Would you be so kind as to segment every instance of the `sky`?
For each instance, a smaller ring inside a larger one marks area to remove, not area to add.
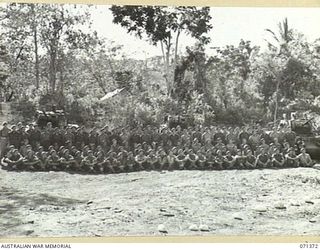
[[[238,45],[241,39],[250,40],[253,45],[260,45],[263,49],[266,45],[265,39],[270,38],[265,29],[277,30],[277,24],[282,21],[287,17],[289,26],[303,33],[309,42],[311,42],[320,37],[320,31],[319,27],[320,19],[320,8],[264,8],[242,7],[212,7],[211,12],[213,28],[208,35],[211,37],[211,44],[207,47],[219,47],[229,45]],[[130,57],[141,59],[157,55],[161,55],[161,48],[150,45],[147,41],[140,40],[133,35],[127,34],[126,30],[120,26],[112,23],[112,14],[108,6],[99,6],[95,7],[92,13],[93,23],[93,27],[101,36],[113,41],[117,44],[124,44],[124,52]],[[183,36],[180,43],[179,50],[182,53],[187,45],[193,45],[194,41],[186,36]]]

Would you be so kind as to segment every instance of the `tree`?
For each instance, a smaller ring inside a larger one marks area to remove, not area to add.
[[[58,60],[63,58],[66,48],[70,47],[74,48],[75,45],[81,45],[81,41],[87,39],[87,34],[76,28],[81,25],[88,24],[90,16],[88,11],[75,13],[73,9],[72,13],[69,8],[63,5],[43,5],[38,9],[43,14],[39,24],[41,41],[42,46],[46,49],[49,60],[49,80],[50,90],[53,94],[57,89],[56,84],[57,80],[58,66],[62,64],[58,64]],[[63,75],[63,68],[60,67],[60,74]],[[64,90],[60,86],[59,90]]]
[[[165,75],[167,83],[167,90],[169,94],[171,92],[173,81],[173,75],[170,71],[171,59],[172,54],[174,55],[173,62],[173,70],[177,62],[179,40],[180,36],[183,32],[188,35],[207,44],[211,40],[205,34],[211,30],[212,26],[210,23],[211,17],[209,13],[210,9],[209,7],[198,8],[194,7],[174,7],[146,6],[116,6],[114,5],[110,8],[114,17],[113,22],[127,29],[128,33],[132,33],[141,39],[145,36],[154,46],[160,44],[165,65]]]
[[[209,87],[207,88],[207,92],[210,93],[212,101],[212,105],[216,105],[226,109],[230,108],[230,105],[234,106],[247,105],[252,99],[253,85],[250,81],[251,67],[252,59],[258,50],[258,47],[251,45],[250,41],[241,40],[238,46],[229,45],[222,48],[216,48],[216,55],[208,59],[207,66],[207,75]]]
[[[293,39],[293,30],[289,28],[288,21],[286,17],[283,21],[278,23],[278,34],[270,29],[266,29],[267,32],[272,35],[273,42],[266,40],[268,45],[270,49],[275,50],[276,50],[278,54],[290,53],[288,50],[288,45]]]
[[[37,20],[39,17],[37,9],[37,5],[33,4],[17,4],[13,3],[11,4],[7,4],[6,8],[1,8],[0,11],[2,18],[2,25],[5,29],[5,34],[11,51],[15,55],[12,66],[12,69],[17,70],[19,66],[18,65],[20,62],[28,58],[32,59],[32,50],[34,54],[35,83],[36,88],[39,88],[40,77],[39,76],[39,62],[38,43],[38,39],[37,28],[38,30]]]
[[[9,61],[9,57],[8,52],[6,46],[2,43],[2,39],[1,38],[0,45],[0,87],[1,91],[0,92],[0,99],[1,101],[7,99],[5,98],[6,94],[6,91],[3,92],[2,90],[6,90],[7,88],[7,87],[5,83],[6,80],[9,76],[9,64],[8,66]]]
[[[3,8],[1,8],[1,25],[5,33],[11,57],[10,64],[13,77],[20,75],[19,79],[15,78],[11,84],[24,86],[33,84],[37,90],[41,86],[40,82],[49,82],[47,90],[53,94],[64,89],[64,70],[66,58],[65,57],[69,50],[83,49],[94,40],[96,33],[91,34],[82,31],[81,26],[90,26],[90,17],[87,6],[56,5],[50,4],[8,4]],[[29,71],[31,63],[34,71]],[[22,76],[25,71],[26,77]]]

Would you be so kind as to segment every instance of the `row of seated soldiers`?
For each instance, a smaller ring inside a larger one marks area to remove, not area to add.
[[[68,171],[98,173],[114,173],[145,170],[199,169],[204,170],[271,168],[296,167],[309,167],[313,165],[313,161],[306,152],[303,140],[294,136],[293,142],[291,133],[286,134],[286,130],[276,130],[271,133],[261,133],[258,141],[253,140],[252,135],[258,135],[255,130],[250,134],[250,128],[243,128],[235,139],[221,130],[216,130],[214,134],[210,129],[205,128],[200,139],[193,135],[193,129],[182,130],[178,127],[173,129],[163,129],[174,134],[180,134],[173,140],[167,137],[167,141],[150,141],[134,142],[132,147],[128,141],[130,137],[126,141],[119,135],[120,140],[113,138],[109,146],[105,147],[97,142],[78,143],[72,139],[62,143],[55,142],[47,147],[39,141],[35,141],[33,146],[26,137],[19,147],[10,142],[8,149],[1,162],[4,167],[11,170],[60,171]],[[282,132],[284,137],[277,136]],[[158,130],[156,133],[161,134]]]

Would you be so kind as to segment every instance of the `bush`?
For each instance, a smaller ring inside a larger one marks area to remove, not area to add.
[[[259,107],[245,108],[240,108],[235,107],[225,110],[216,110],[215,116],[215,120],[217,123],[221,123],[229,125],[241,125],[241,126],[246,124],[259,122],[266,123],[267,119],[263,110]]]
[[[13,117],[13,122],[21,121],[24,122],[30,122],[34,121],[36,112],[36,104],[29,100],[24,98],[25,99],[21,99],[11,104],[11,106]]]

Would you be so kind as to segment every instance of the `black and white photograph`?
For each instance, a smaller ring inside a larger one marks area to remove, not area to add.
[[[320,231],[320,8],[233,7],[133,5],[63,4],[19,3],[0,3],[0,238],[31,237],[190,236],[318,236]]]

